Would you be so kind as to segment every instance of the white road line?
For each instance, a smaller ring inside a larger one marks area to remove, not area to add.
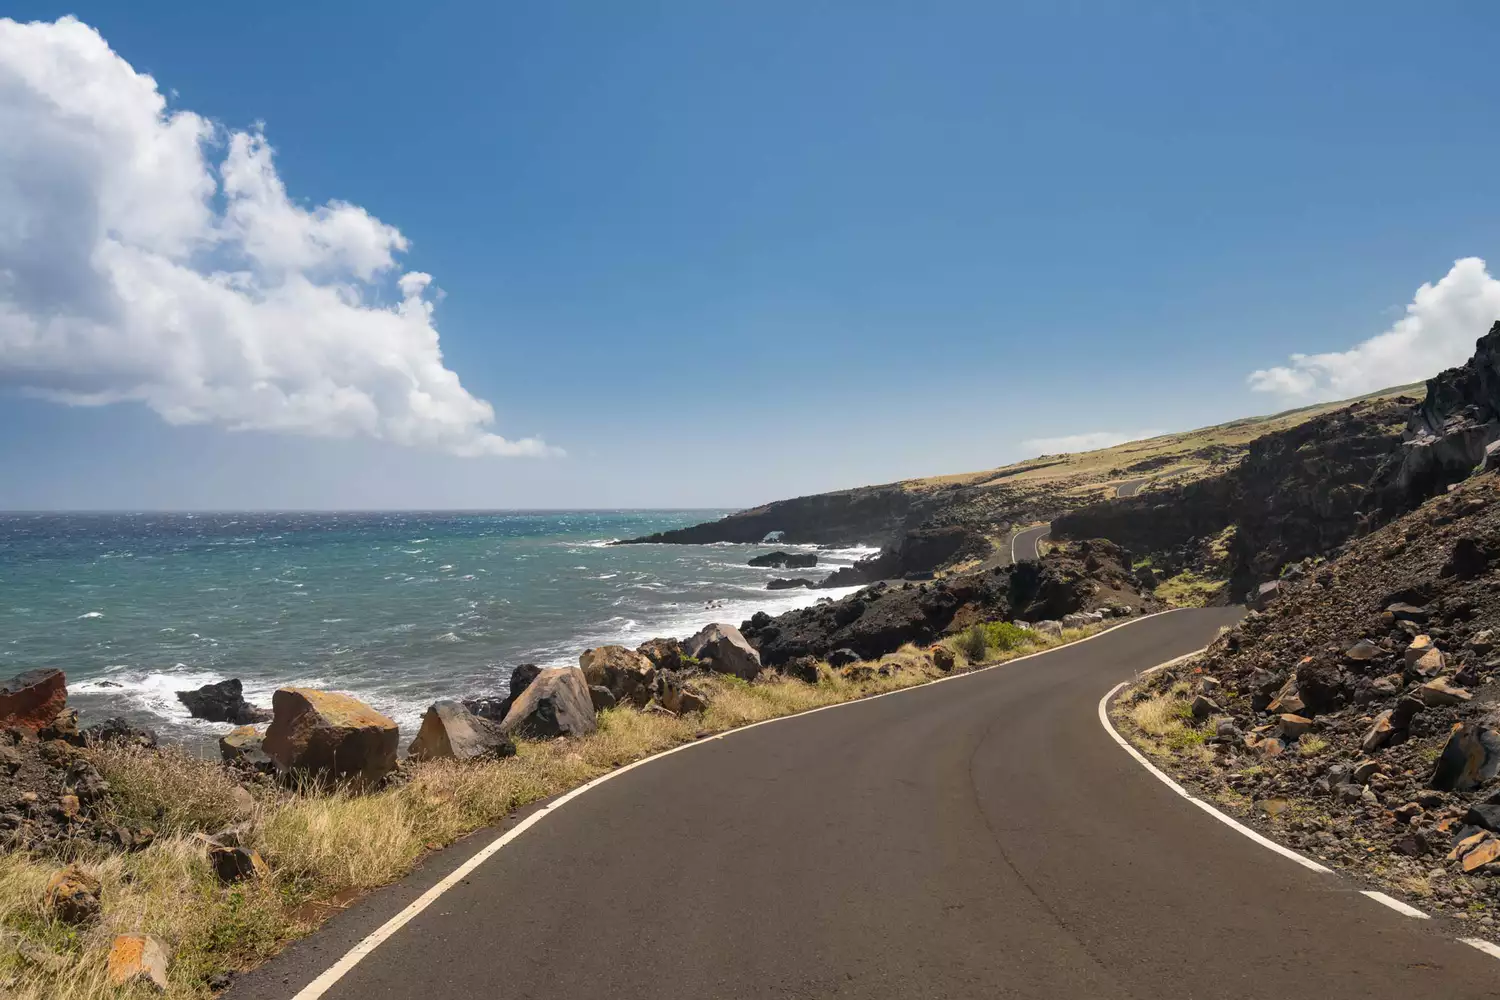
[[[1139,751],[1121,736],[1109,719],[1107,709],[1109,702],[1129,682],[1121,682],[1104,695],[1098,704],[1098,714],[1101,724],[1116,742],[1124,748],[1153,775],[1179,795],[1236,831],[1266,848],[1291,860],[1312,871],[1324,874],[1332,874],[1332,870],[1321,864],[1270,840],[1259,833],[1218,810],[1213,806],[1191,795],[1179,784],[1154,765]],[[1188,657],[1181,657],[1153,668],[1145,673],[1155,672]]]
[[[1500,946],[1483,939],[1475,938],[1460,938],[1459,941],[1476,949],[1494,958],[1500,959]]]
[[[610,771],[566,793],[529,815],[514,827],[502,834],[355,945],[336,962],[293,996],[292,1000],[318,1000],[364,958],[505,846],[543,818],[585,792],[636,768],[679,752],[758,727],[830,710],[864,703],[881,698],[923,690],[937,684],[959,680],[1077,646],[1128,626],[1185,609],[1172,609],[1121,622],[1074,642],[920,684],[850,701],[823,706],[802,712],[760,721],[666,750]]]
[[[1430,919],[1428,914],[1399,900],[1378,891],[1362,890],[1361,894],[1405,916],[1418,919]]]

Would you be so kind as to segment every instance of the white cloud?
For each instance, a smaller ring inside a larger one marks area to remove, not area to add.
[[[1164,432],[1153,430],[1133,432],[1099,431],[1060,436],[1028,439],[1021,442],[1022,449],[1038,454],[1055,454],[1088,451],[1112,447],[1129,442],[1157,436]]]
[[[1246,380],[1252,389],[1298,400],[1333,400],[1424,379],[1446,368],[1463,364],[1473,353],[1475,343],[1500,316],[1500,282],[1490,276],[1482,259],[1473,257],[1458,260],[1439,282],[1420,286],[1402,318],[1389,329],[1342,352],[1291,355],[1290,364],[1252,372]]]
[[[170,110],[153,77],[138,73],[89,26],[67,17],[53,23],[0,23],[0,385],[80,406],[141,402],[172,423],[214,423],[228,427],[324,436],[360,435],[462,455],[540,455],[554,451],[537,439],[508,440],[488,431],[494,409],[468,393],[442,359],[426,274],[400,271],[396,257],[409,247],[405,236],[356,205],[335,201],[309,209],[289,198],[260,131],[228,131],[187,110]]]

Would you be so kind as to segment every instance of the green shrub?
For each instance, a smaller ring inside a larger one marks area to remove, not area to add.
[[[988,643],[985,628],[982,624],[976,624],[960,633],[953,642],[953,646],[971,663],[977,663],[984,660],[987,652]]]
[[[1002,621],[985,624],[984,629],[988,648],[998,651],[1010,651],[1025,643],[1036,640],[1037,635],[1032,631],[1009,622]]]
[[[970,663],[982,662],[994,653],[1011,651],[1038,638],[1036,633],[1012,623],[1000,621],[976,624],[960,633],[953,641],[953,645],[961,652]]]

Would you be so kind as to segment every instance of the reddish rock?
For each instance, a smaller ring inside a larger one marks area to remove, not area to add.
[[[263,739],[263,750],[283,769],[305,772],[313,776],[350,781],[366,785],[376,783],[396,768],[399,733],[396,723],[358,700],[342,694],[303,688],[282,688],[273,695],[274,718]]]
[[[168,960],[166,948],[155,938],[144,934],[125,934],[115,937],[107,961],[107,978],[111,986],[117,987],[149,984],[162,991],[168,988],[167,970]]]
[[[50,878],[45,890],[44,900],[48,909],[56,919],[69,924],[79,925],[90,922],[99,916],[101,908],[101,882],[73,864],[58,871]]]
[[[22,673],[0,684],[0,729],[14,727],[37,731],[49,725],[65,708],[67,699],[66,678],[62,671],[54,669],[38,669]]]

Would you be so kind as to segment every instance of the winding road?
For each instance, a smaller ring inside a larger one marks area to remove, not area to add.
[[[542,812],[520,833],[371,950],[348,955],[351,948],[453,867],[492,841],[493,831],[442,854],[407,882],[375,894],[258,971],[240,977],[230,997],[366,1000],[370,998],[863,998],[1312,998],[1334,1000],[1500,997],[1500,961],[1464,944],[1443,921],[1413,919],[1374,902],[1343,876],[1312,871],[1257,844],[1158,780],[1116,743],[1099,718],[1100,697],[1138,672],[1201,647],[1239,614],[1235,609],[1204,609],[1155,615],[1055,651],[926,686],[741,730],[650,761]]]

